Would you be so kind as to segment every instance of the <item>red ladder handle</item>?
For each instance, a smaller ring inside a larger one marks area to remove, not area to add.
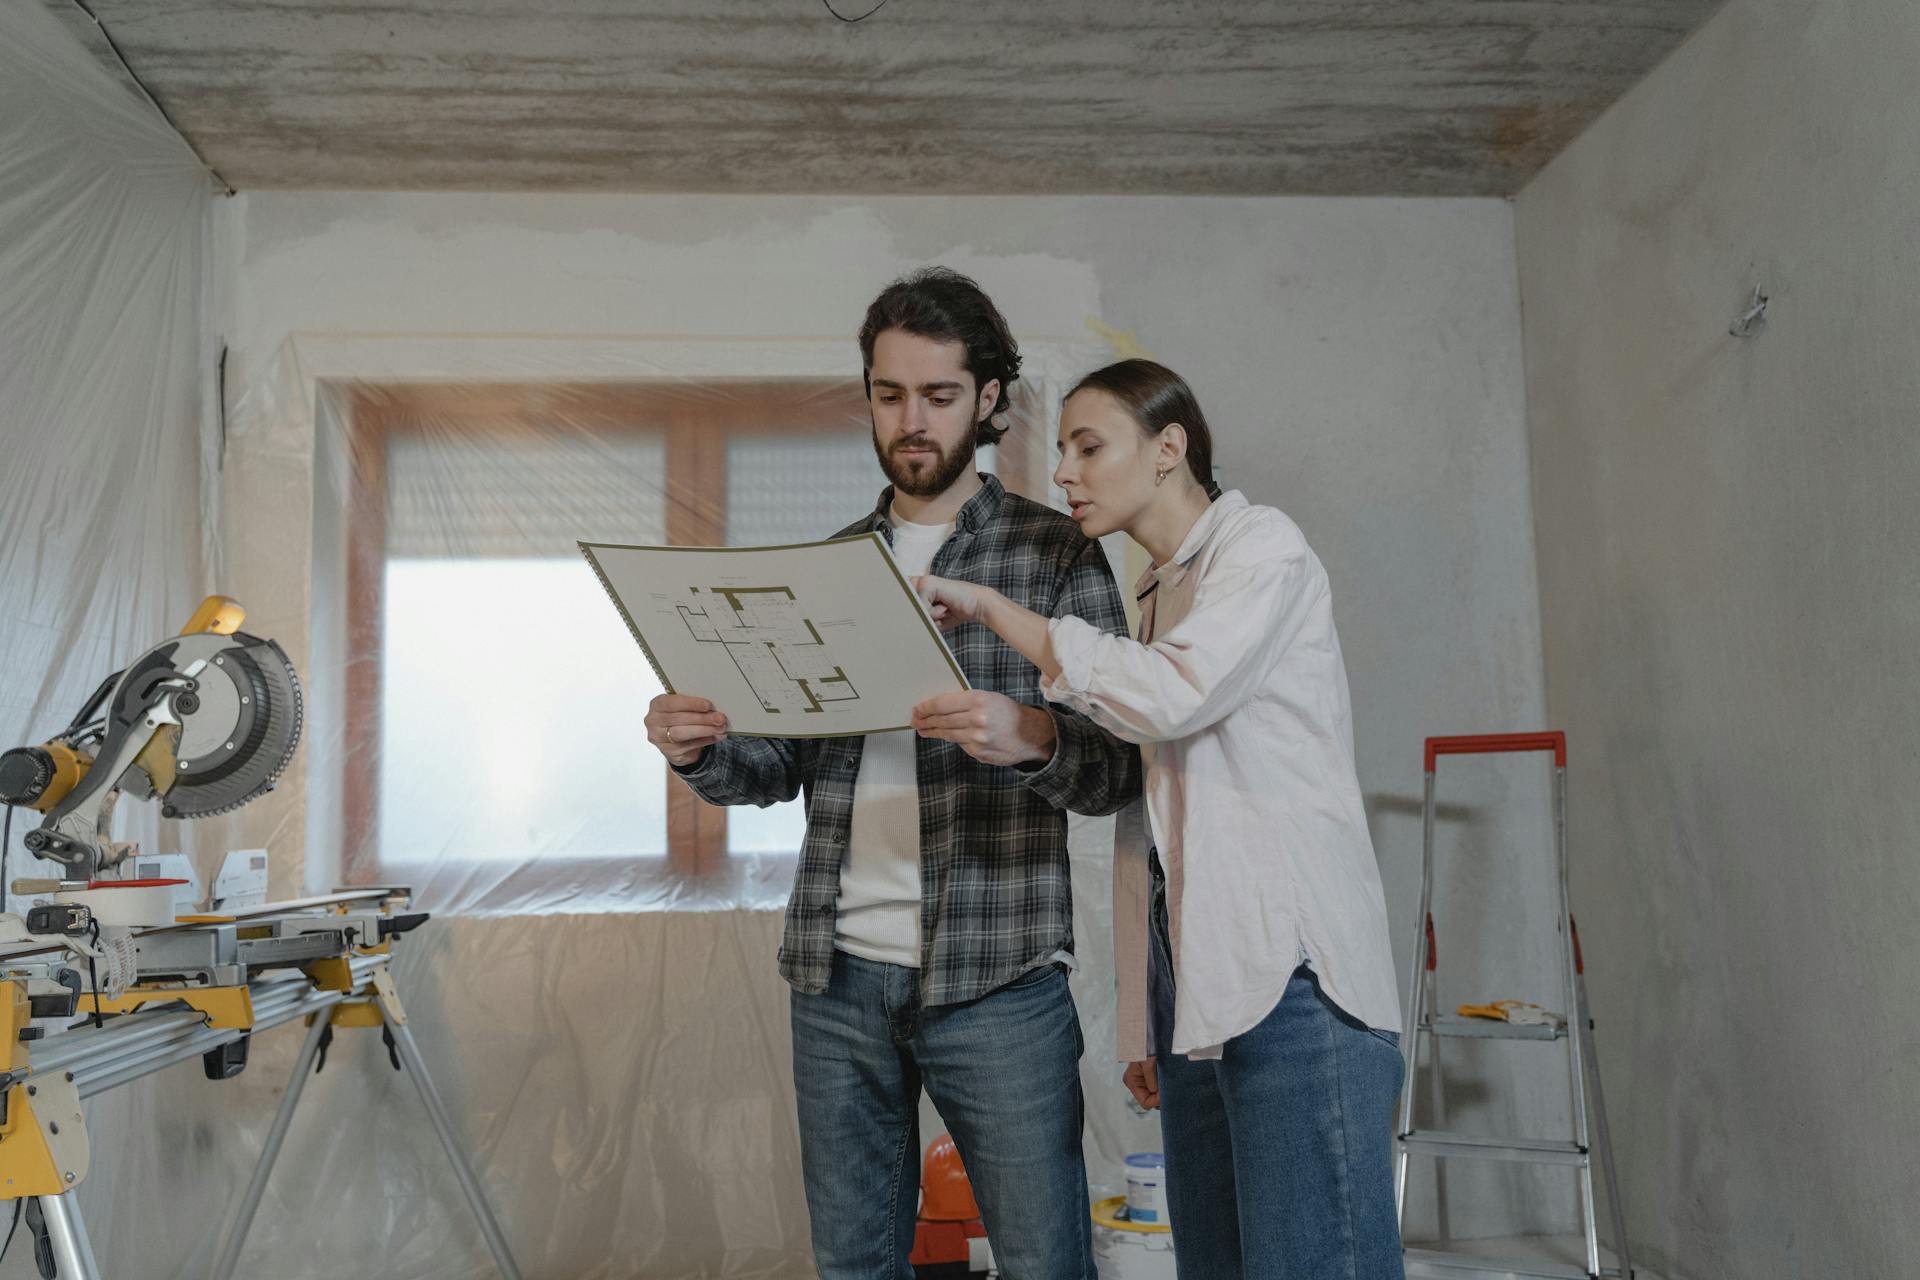
[[[1513,752],[1553,751],[1556,767],[1566,767],[1566,737],[1563,731],[1525,734],[1500,734],[1442,737],[1430,737],[1425,740],[1425,772],[1434,773],[1437,756]]]

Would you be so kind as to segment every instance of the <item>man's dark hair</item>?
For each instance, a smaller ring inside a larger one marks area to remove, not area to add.
[[[974,280],[948,268],[936,266],[920,269],[889,284],[870,305],[859,334],[867,392],[871,396],[871,373],[876,338],[892,328],[940,342],[959,342],[964,350],[964,366],[973,378],[976,390],[997,378],[1000,385],[997,401],[976,430],[977,445],[995,445],[1008,429],[992,422],[1009,408],[1011,385],[1017,380],[1021,363],[1018,347],[1003,316]]]

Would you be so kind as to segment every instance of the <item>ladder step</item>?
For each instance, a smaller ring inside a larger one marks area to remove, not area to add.
[[[1540,1024],[1518,1024],[1481,1018],[1468,1018],[1455,1015],[1443,1015],[1419,1027],[1421,1032],[1430,1032],[1446,1037],[1518,1040],[1556,1040],[1566,1037],[1565,1027]]]
[[[1524,1139],[1480,1138],[1460,1136],[1415,1134],[1399,1135],[1398,1141],[1407,1153],[1438,1157],[1463,1157],[1527,1163],[1565,1165],[1580,1167],[1588,1165],[1590,1158],[1588,1151],[1571,1142]]]
[[[1527,1280],[1593,1280],[1584,1266],[1530,1261],[1510,1261],[1410,1247],[1404,1250],[1405,1272],[1408,1279],[1425,1278],[1432,1280],[1465,1280],[1476,1277],[1492,1280],[1517,1277]],[[1603,1267],[1599,1275],[1616,1279],[1621,1275],[1617,1268]]]

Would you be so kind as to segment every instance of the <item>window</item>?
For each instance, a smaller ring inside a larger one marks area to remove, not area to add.
[[[726,544],[735,546],[774,545],[814,540],[839,529],[872,507],[885,481],[873,454],[870,423],[863,421],[860,434],[769,432],[743,432],[729,436],[726,472]],[[730,853],[771,853],[797,851],[805,829],[804,807],[797,801],[762,809],[739,807],[728,810],[727,848]]]
[[[344,821],[350,879],[413,879],[422,867],[458,864],[500,872],[529,861],[582,873],[592,865],[629,874],[636,859],[682,874],[706,874],[728,853],[796,853],[805,823],[799,804],[721,811],[698,802],[646,742],[640,719],[659,684],[574,545],[575,540],[748,545],[822,538],[869,508],[882,486],[860,382],[812,381],[564,385],[406,385],[359,389],[352,402],[354,488],[348,547],[349,657]]]

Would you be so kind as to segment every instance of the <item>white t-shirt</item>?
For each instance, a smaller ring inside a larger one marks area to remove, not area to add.
[[[915,968],[920,967],[921,927],[920,824],[914,731],[867,734],[854,793],[849,844],[842,864],[837,905],[836,948],[865,959]],[[936,553],[955,527],[952,523],[937,526],[908,523],[894,513],[892,552],[902,571],[910,578],[928,573]]]

